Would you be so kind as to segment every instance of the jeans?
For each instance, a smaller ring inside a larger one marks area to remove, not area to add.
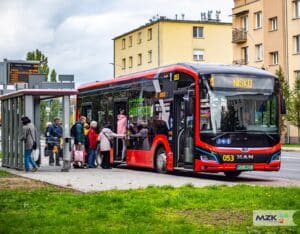
[[[89,152],[88,155],[88,163],[89,167],[95,167],[96,151],[95,149],[91,149],[91,148],[87,151]]]
[[[29,149],[25,150],[24,158],[25,170],[25,171],[29,171],[30,169],[30,163],[32,167],[35,168],[37,167],[35,162],[32,158],[32,149]]]

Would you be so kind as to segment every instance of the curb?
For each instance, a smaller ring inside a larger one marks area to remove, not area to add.
[[[282,149],[281,147],[282,151],[289,152],[300,152],[300,148],[294,148],[282,147]]]

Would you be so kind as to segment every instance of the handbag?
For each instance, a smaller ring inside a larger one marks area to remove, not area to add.
[[[33,141],[32,150],[36,150],[37,148],[37,143],[34,139],[32,135],[31,131],[29,128],[29,132]]]
[[[74,145],[73,152],[73,158],[74,156],[73,161],[76,162],[84,162],[84,152],[83,150],[78,148]]]

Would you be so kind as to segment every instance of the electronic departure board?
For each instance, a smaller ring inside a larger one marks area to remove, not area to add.
[[[22,63],[10,63],[9,66],[9,77],[8,82],[9,84],[22,83],[28,83],[28,79],[29,75],[34,74],[38,74],[38,64]]]

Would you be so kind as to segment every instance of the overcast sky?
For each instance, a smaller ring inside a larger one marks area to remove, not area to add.
[[[50,68],[55,68],[58,74],[74,74],[77,84],[112,78],[113,72],[113,66],[109,63],[113,63],[113,43],[112,38],[138,27],[148,22],[151,17],[158,14],[170,18],[175,18],[175,14],[181,15],[184,12],[186,20],[200,20],[200,12],[206,12],[209,10],[221,10],[221,21],[231,22],[231,9],[233,6],[233,0],[179,0],[175,1],[165,0],[112,0],[108,1],[100,0],[7,0],[0,0],[0,62],[3,58],[12,59],[25,59],[27,52],[39,48],[48,58]]]

